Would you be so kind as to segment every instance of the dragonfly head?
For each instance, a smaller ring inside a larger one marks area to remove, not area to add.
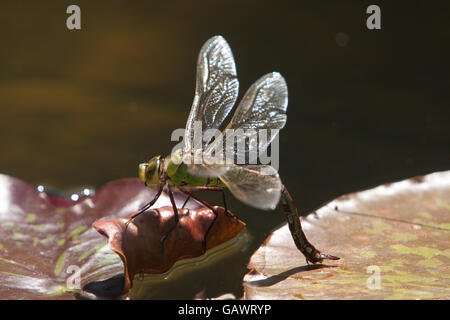
[[[161,156],[157,156],[150,159],[151,160],[147,163],[141,163],[139,166],[139,177],[142,182],[144,182],[145,185],[149,187],[153,187],[157,185],[160,181],[161,165],[162,161],[162,157]]]

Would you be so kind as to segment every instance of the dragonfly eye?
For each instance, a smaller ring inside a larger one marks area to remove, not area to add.
[[[142,181],[149,187],[153,187],[159,183],[160,169],[160,165],[161,161],[159,156],[152,158],[148,163],[142,164],[139,165],[139,176],[141,180]]]
[[[140,165],[139,163],[138,173],[139,177],[142,182],[146,183],[146,179],[145,175],[146,169],[148,165],[147,163],[141,163]]]

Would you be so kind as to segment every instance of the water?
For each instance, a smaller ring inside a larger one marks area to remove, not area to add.
[[[176,142],[169,142],[173,129],[184,127],[192,101],[195,83],[195,64],[201,45],[212,35],[221,34],[228,40],[235,56],[240,84],[240,97],[255,80],[265,73],[278,70],[286,79],[289,89],[288,123],[280,135],[280,174],[302,213],[308,213],[339,195],[414,176],[450,168],[449,50],[448,4],[429,6],[391,4],[382,6],[382,30],[370,31],[365,28],[365,4],[294,4],[284,2],[261,3],[256,1],[212,3],[208,2],[130,3],[123,1],[94,2],[78,1],[82,14],[82,30],[67,31],[65,9],[70,3],[37,3],[33,1],[2,2],[0,21],[1,52],[0,57],[0,172],[20,178],[34,185],[44,185],[64,191],[81,190],[86,186],[97,188],[111,180],[137,176],[137,165],[158,154],[168,154]],[[228,262],[242,265],[270,232],[283,223],[284,214],[257,211],[239,203],[228,194],[229,208],[246,222],[254,241],[244,256]],[[220,195],[204,195],[207,200],[220,204]],[[187,298],[193,293],[186,282],[182,290]]]

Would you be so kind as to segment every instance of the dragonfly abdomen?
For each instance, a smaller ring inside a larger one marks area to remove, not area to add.
[[[297,248],[301,251],[306,258],[308,262],[316,263],[320,262],[324,259],[329,259],[336,260],[340,258],[326,254],[323,254],[318,250],[307,240],[306,236],[303,231],[301,226],[300,217],[294,202],[291,196],[285,187],[286,186],[282,186],[280,201],[282,207],[288,221],[288,225],[292,236]]]

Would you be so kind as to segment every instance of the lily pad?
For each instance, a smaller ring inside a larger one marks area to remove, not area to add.
[[[123,294],[127,293],[131,287],[135,274],[161,274],[167,272],[178,260],[198,257],[204,254],[206,250],[213,248],[233,238],[242,230],[245,225],[242,221],[233,216],[220,207],[215,207],[217,218],[214,217],[214,213],[209,208],[189,209],[179,209],[179,222],[175,225],[174,213],[172,207],[167,206],[147,211],[134,219],[128,224],[128,220],[132,218],[132,214],[125,218],[120,218],[109,221],[96,221],[93,225],[95,229],[108,238],[109,247],[121,257],[125,267],[125,283]],[[206,248],[202,247],[205,240]]]
[[[308,239],[317,247],[339,256],[342,260],[316,265],[307,265],[293,242],[287,224],[275,231],[253,255],[248,266],[251,271],[244,277],[245,299],[450,299],[450,171],[445,171],[384,185],[368,190],[343,196],[329,203],[304,219],[303,224]]]
[[[120,242],[116,236],[120,234],[122,239],[133,240],[135,244],[143,240],[148,242],[152,236],[156,242],[157,233],[149,234],[134,231],[147,228],[162,232],[173,220],[173,212],[167,206],[171,204],[168,195],[162,194],[153,208],[164,207],[160,209],[161,216],[145,213],[138,217],[129,227],[127,233],[111,232],[116,226],[116,231],[124,226],[125,217],[136,211],[154,197],[155,191],[145,187],[139,179],[124,179],[111,182],[102,187],[91,196],[72,202],[47,195],[21,180],[5,175],[0,174],[0,299],[72,299],[83,296],[91,298],[108,297],[117,297],[125,293],[131,285],[132,276],[127,272],[124,277],[124,265],[122,261],[123,257],[135,257],[139,254],[150,254],[153,248],[132,248],[126,247],[130,242]],[[179,227],[174,230],[167,239],[166,247],[171,248],[177,240],[196,239],[191,241],[182,241],[185,247],[170,251],[172,256],[155,254],[159,249],[142,259],[130,269],[130,263],[126,263],[127,271],[140,272],[150,271],[146,261],[157,267],[150,272],[163,272],[169,269],[173,262],[188,257],[202,254],[198,239],[204,234],[205,226],[212,222],[214,214],[192,199],[185,206],[191,210],[180,219]],[[219,216],[208,234],[208,249],[235,235],[245,225],[230,215],[226,215],[218,208]],[[104,235],[116,234],[111,247],[117,251],[112,252]],[[186,196],[175,193],[176,203],[183,203]],[[97,230],[92,227],[93,222],[99,219],[96,223]],[[120,257],[116,252],[121,252]]]

